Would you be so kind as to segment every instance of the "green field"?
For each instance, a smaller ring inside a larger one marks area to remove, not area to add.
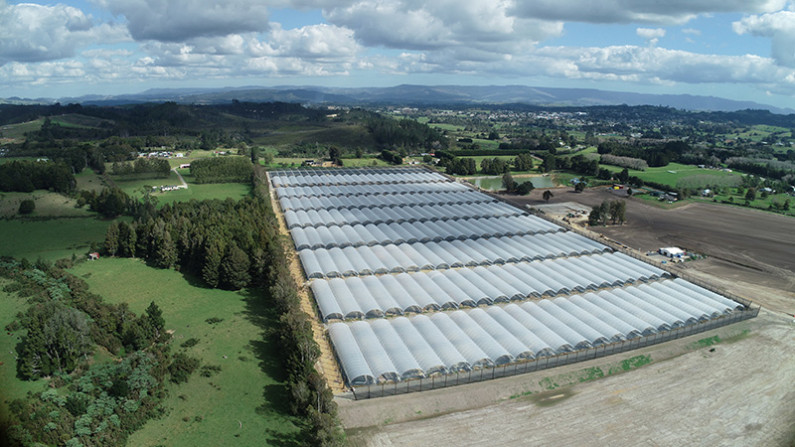
[[[37,190],[31,193],[11,192],[0,193],[0,218],[14,218],[18,216],[19,205],[22,200],[33,199],[35,203],[36,207],[33,213],[27,216],[35,218],[40,217],[90,217],[95,215],[88,210],[88,207],[76,208],[76,200],[58,193],[42,190]]]
[[[111,175],[109,176],[116,186],[129,195],[140,195],[142,188],[152,186],[161,186],[180,185],[181,183],[174,171],[170,172],[168,177],[153,177],[150,175],[135,175],[123,176]]]
[[[451,132],[463,131],[464,127],[463,126],[443,123],[432,123],[428,126],[442,130],[453,131]],[[419,119],[418,120],[419,122],[423,122]],[[427,118],[425,120],[427,123]]]
[[[24,139],[26,133],[40,130],[44,120],[41,119],[31,121],[17,124],[11,124],[0,126],[0,132],[4,138],[20,139]]]
[[[98,193],[106,186],[102,177],[98,175],[90,168],[85,168],[82,172],[75,175],[76,182],[77,184],[75,190],[85,190],[94,191]]]
[[[113,303],[128,302],[133,312],[140,313],[154,300],[162,310],[167,328],[174,331],[173,350],[185,349],[188,353],[200,359],[203,365],[221,366],[221,371],[204,378],[197,371],[186,384],[168,385],[168,396],[163,403],[166,413],[162,418],[151,421],[129,438],[128,445],[140,446],[253,445],[298,445],[294,438],[297,430],[285,407],[287,403],[278,348],[269,336],[275,323],[275,315],[260,295],[243,292],[233,292],[202,288],[176,271],[149,268],[140,259],[107,259],[79,264],[71,271],[89,282],[91,290]],[[192,338],[198,339],[198,344],[189,348],[180,348],[181,344]],[[205,321],[211,318],[223,319],[220,323],[210,324]]]
[[[703,169],[696,166],[676,163],[669,163],[667,166],[650,168],[644,171],[629,170],[629,176],[636,176],[647,182],[654,182],[667,185],[674,187],[686,185],[688,187],[703,187],[711,182],[726,182],[727,178],[731,178],[730,182],[735,180],[738,184],[741,178],[741,174],[712,169]],[[600,168],[604,168],[614,172],[619,172],[624,169],[621,167],[600,164]]]
[[[47,381],[43,379],[36,381],[24,381],[16,378],[16,360],[15,353],[24,331],[18,331],[10,336],[4,329],[0,335],[0,385],[0,427],[4,426],[3,422],[7,420],[8,402],[18,398],[24,398],[27,392],[43,390]],[[7,294],[1,290],[8,283],[4,280],[0,280],[0,328],[4,328],[15,319],[17,313],[25,311],[28,307],[26,299],[20,298],[15,294]]]
[[[34,261],[40,257],[52,261],[63,258],[70,257],[73,253],[79,256],[83,256],[88,252],[92,242],[102,243],[107,227],[111,221],[91,218],[62,218],[43,220],[0,220],[0,256],[7,255],[20,259],[25,258]]]
[[[184,202],[192,199],[199,200],[207,200],[218,199],[223,200],[230,198],[237,201],[248,195],[251,190],[251,185],[247,183],[223,183],[219,184],[190,184],[188,189],[183,189],[154,194],[158,201],[159,205],[176,202]]]

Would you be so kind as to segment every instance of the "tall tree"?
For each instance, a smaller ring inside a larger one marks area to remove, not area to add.
[[[222,254],[220,246],[214,241],[210,241],[205,247],[204,261],[201,272],[202,278],[209,287],[214,288],[219,286],[219,270],[222,258]]]
[[[553,197],[553,193],[549,190],[545,190],[543,194],[543,198],[547,203]]]
[[[238,290],[247,286],[250,281],[250,277],[249,272],[250,262],[249,258],[244,251],[239,248],[236,244],[231,244],[228,249],[226,254],[221,262],[220,270],[221,282],[222,287],[232,290]]]
[[[163,330],[165,325],[165,321],[162,315],[162,310],[158,307],[154,301],[152,301],[146,310],[146,319],[149,327],[151,328],[153,337],[155,340],[159,340],[163,334]]]
[[[119,244],[120,228],[118,223],[114,222],[108,226],[105,237],[104,246],[106,253],[111,256],[115,256],[119,250]]]
[[[515,191],[516,187],[516,183],[510,173],[505,173],[502,177],[502,184],[506,191],[506,192],[510,193]]]
[[[165,231],[156,246],[154,260],[153,259],[155,265],[161,268],[169,268],[173,267],[177,260],[177,254],[176,245],[168,231]]]
[[[137,234],[134,226],[124,222],[120,222],[118,226],[119,230],[118,241],[118,252],[121,256],[130,257],[135,257],[136,253]]]

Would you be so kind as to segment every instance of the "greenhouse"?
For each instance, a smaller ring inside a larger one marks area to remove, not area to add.
[[[498,237],[434,242],[420,242],[406,243],[398,237],[399,244],[351,246],[311,249],[306,247],[298,252],[307,278],[316,278],[374,274],[379,273],[408,271],[445,269],[467,265],[471,266],[514,263],[563,257],[570,257],[608,252],[609,248],[574,233],[562,232],[531,235]],[[584,276],[595,277],[597,270],[587,260],[572,258],[570,262],[582,269]],[[609,274],[598,282],[607,285],[615,280]]]
[[[383,283],[397,281],[397,286],[390,289],[386,287],[353,289],[352,285],[361,284],[362,278],[353,276],[353,264],[329,272],[333,279],[315,279],[310,285],[322,317],[326,321],[334,319],[356,319],[366,315],[379,316],[390,311],[401,313],[431,309],[454,308],[583,292],[659,279],[671,276],[666,272],[617,252],[576,257],[509,264],[446,269],[427,272],[418,270],[416,263],[411,273],[395,258],[372,273],[394,273],[374,276],[375,282]],[[330,259],[305,257],[307,250],[298,254],[309,270],[322,271],[324,263],[331,263]],[[577,275],[574,259],[591,268],[594,273],[588,276]],[[656,295],[643,289],[638,295],[644,298]],[[663,305],[669,302],[667,298],[658,298]],[[383,255],[388,254],[381,245],[375,249],[384,250]],[[395,305],[402,301],[402,307]],[[619,288],[616,293],[624,292]]]
[[[755,315],[751,308],[599,243],[430,170],[415,168],[369,168],[365,169],[305,169],[276,171],[269,174],[290,235],[348,385],[361,390],[401,383],[407,393],[414,384],[435,383],[435,378],[483,376],[482,371],[519,371],[518,366],[566,364],[570,356],[606,354],[667,339]]]
[[[621,289],[622,294],[606,291],[540,301],[438,313],[350,323],[334,323],[329,326],[329,334],[350,384],[354,386],[391,381],[409,380],[430,375],[494,366],[632,339],[681,325],[692,324],[706,315],[707,310],[723,315],[742,309],[742,305],[690,284],[685,287],[683,279],[674,279]]]

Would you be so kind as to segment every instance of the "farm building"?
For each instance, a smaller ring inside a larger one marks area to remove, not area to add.
[[[430,171],[416,168],[333,169],[329,170],[288,170],[269,173],[274,192],[347,383],[359,395],[374,396],[373,390],[388,384],[397,393],[477,380],[542,368],[655,343],[756,315],[745,303],[737,302],[632,257]]]
[[[682,249],[677,247],[663,247],[658,250],[661,255],[671,258],[681,258],[686,256],[686,252]]]

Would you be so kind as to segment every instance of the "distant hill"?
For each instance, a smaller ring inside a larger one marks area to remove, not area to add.
[[[539,106],[555,106],[644,105],[663,106],[696,111],[732,111],[749,109],[766,110],[780,114],[795,113],[794,109],[785,109],[750,101],[738,101],[710,96],[651,94],[585,89],[518,86],[442,86],[400,85],[386,88],[337,88],[302,86],[258,87],[254,86],[231,88],[205,89],[151,89],[138,94],[107,96],[96,95],[58,99],[62,104],[75,103],[101,105],[111,105],[171,101],[194,104],[215,104],[228,103],[234,99],[252,102],[294,102],[308,104],[427,106],[432,105],[501,104],[523,104]],[[43,100],[29,100],[18,98],[10,98],[0,102],[17,103],[46,102]]]

